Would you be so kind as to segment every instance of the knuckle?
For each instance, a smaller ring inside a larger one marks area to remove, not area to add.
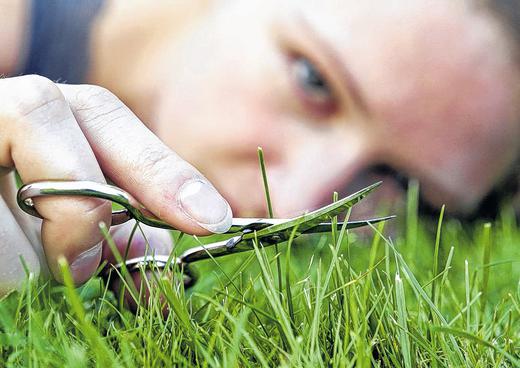
[[[177,167],[180,160],[173,155],[167,148],[161,147],[150,146],[143,149],[138,160],[134,163],[135,167],[133,169],[137,172],[146,172],[148,177],[156,177],[166,171],[171,171],[173,167]]]
[[[32,88],[38,91],[38,93],[44,94],[55,91],[59,93],[58,87],[49,79],[45,77],[38,75],[27,75],[16,78],[20,80],[20,84],[26,87]]]
[[[69,110],[67,102],[58,87],[50,80],[44,77],[37,75],[26,75],[26,76],[11,78],[4,80],[0,89],[0,94],[2,97],[2,103],[4,111],[20,121],[43,123],[53,121],[62,116],[65,112]],[[36,119],[31,118],[36,117]]]
[[[58,88],[50,79],[36,75],[30,75],[21,77],[19,85],[14,87],[14,91],[17,91],[15,98],[19,99],[18,104],[18,112],[24,115],[28,115],[37,110],[43,109],[55,102],[58,104],[66,104],[66,101]]]
[[[77,90],[76,99],[79,105],[81,105],[84,107],[89,107],[93,105],[101,105],[118,100],[116,96],[111,92],[107,88],[96,85],[91,85],[88,84],[84,85],[77,86]]]

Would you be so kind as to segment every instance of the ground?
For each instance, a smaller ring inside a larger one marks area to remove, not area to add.
[[[317,367],[321,366],[358,367],[445,367],[449,366],[494,367],[520,366],[520,231],[511,209],[505,207],[499,219],[493,222],[468,225],[446,220],[437,228],[439,221],[418,219],[415,209],[415,200],[412,194],[407,213],[396,220],[393,235],[381,226],[371,229],[368,237],[355,232],[336,232],[323,236],[307,236],[275,249],[256,249],[246,254],[202,262],[198,268],[200,280],[195,287],[185,290],[177,281],[180,277],[164,274],[151,280],[152,288],[148,307],[140,306],[135,314],[127,308],[120,294],[108,291],[105,279],[97,277],[76,290],[69,281],[65,286],[28,277],[26,288],[0,300],[0,366],[48,367],[119,366],[129,367],[200,366],[216,367],[251,366]],[[174,234],[177,250],[197,243],[192,237]]]

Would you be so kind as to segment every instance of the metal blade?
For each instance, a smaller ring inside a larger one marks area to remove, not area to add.
[[[289,219],[279,219],[257,218],[233,218],[231,228],[225,233],[230,234],[240,232],[246,232],[250,231],[259,230],[270,226],[280,224],[291,220]]]
[[[276,235],[283,239],[288,239],[293,228],[297,227],[299,233],[303,233],[313,228],[318,226],[321,222],[328,221],[333,217],[339,215],[355,205],[371,192],[381,185],[380,181],[338,201],[301,216],[289,220],[285,222],[266,227],[255,232],[247,233],[242,237],[243,241],[252,240],[256,238],[261,241],[263,238],[267,238]]]
[[[367,226],[370,224],[374,224],[392,219],[397,216],[393,215],[391,216],[387,216],[383,217],[364,220],[348,221],[346,225],[345,224],[345,229],[352,229]],[[332,228],[332,222],[323,222],[318,225],[301,233],[306,234],[323,233],[330,232]],[[342,229],[344,222],[337,222],[337,229],[340,230]]]
[[[244,241],[243,237],[239,235],[226,240],[213,243],[192,248],[185,251],[179,258],[181,262],[186,264],[209,258],[216,258],[228,255],[253,250],[251,240]],[[347,222],[346,229],[352,229],[361,227],[395,218],[395,216],[388,216],[384,217],[358,221]],[[325,233],[330,232],[331,230],[332,223],[322,223],[304,232],[304,234]],[[262,245],[267,246],[275,244],[273,242],[267,242]],[[343,223],[338,223],[338,229],[340,225],[343,226]],[[287,239],[280,239],[281,242]]]
[[[226,234],[230,234],[240,232],[257,231],[270,226],[285,223],[290,221],[293,219],[273,219],[251,218],[234,218],[232,226]],[[365,226],[388,220],[393,218],[396,216],[387,216],[385,217],[362,220],[347,221],[346,229],[352,229]],[[330,222],[321,222],[316,226],[303,232],[304,234],[327,232],[331,231],[332,223]],[[339,231],[343,227],[344,221],[337,221],[337,228]]]

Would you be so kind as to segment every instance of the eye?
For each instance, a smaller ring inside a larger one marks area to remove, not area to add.
[[[297,92],[299,96],[308,107],[319,113],[330,113],[336,107],[336,100],[331,88],[327,80],[314,64],[307,58],[300,56],[295,56],[290,61],[290,66],[292,77],[296,86]]]

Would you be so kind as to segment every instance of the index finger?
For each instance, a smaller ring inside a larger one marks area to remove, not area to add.
[[[232,221],[232,212],[228,203],[201,173],[171,150],[156,136],[115,96],[105,89],[94,86],[81,86],[59,85],[69,104],[103,171],[113,182],[129,192],[156,216],[182,231],[205,236],[208,232],[221,233],[228,231]]]

